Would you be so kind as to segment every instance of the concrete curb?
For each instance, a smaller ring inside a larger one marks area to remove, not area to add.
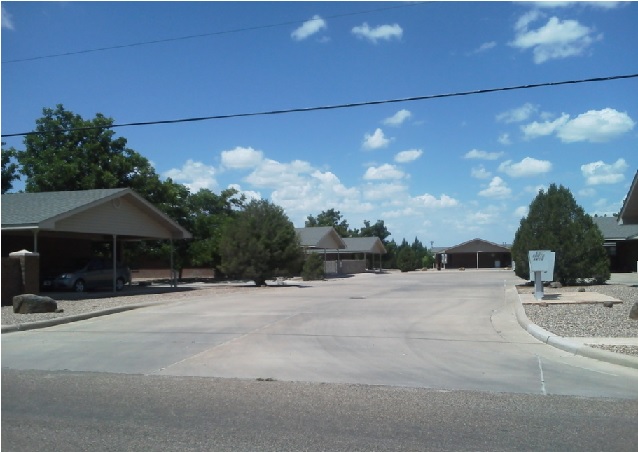
[[[91,318],[114,314],[149,306],[157,306],[159,303],[143,303],[139,304],[133,304],[125,306],[121,306],[87,313],[64,317],[20,324],[10,325],[2,325],[1,330],[1,334],[38,329],[84,320]]]
[[[571,341],[563,337],[554,334],[546,330],[531,322],[527,316],[517,290],[517,296],[515,304],[515,311],[518,323],[524,330],[534,337],[542,342],[562,350],[577,355],[636,369],[638,369],[638,357],[631,356],[600,349],[593,348],[586,345]]]

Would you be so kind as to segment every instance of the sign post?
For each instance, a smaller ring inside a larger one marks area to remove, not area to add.
[[[530,277],[533,275],[535,290],[534,296],[537,300],[541,300],[544,295],[543,286],[543,282],[549,282],[553,281],[553,277],[555,260],[555,253],[548,250],[530,250],[528,254],[529,261]]]

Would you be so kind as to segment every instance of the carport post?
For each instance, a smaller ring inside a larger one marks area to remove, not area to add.
[[[171,280],[171,286],[173,287],[177,287],[176,274],[174,268],[174,247],[172,237],[170,240],[170,251],[171,249],[170,256]]]
[[[116,282],[117,278],[117,241],[116,237],[117,237],[114,233],[113,235],[113,245],[112,249],[113,269],[112,268],[113,275],[112,273],[113,292],[115,293],[117,290]]]

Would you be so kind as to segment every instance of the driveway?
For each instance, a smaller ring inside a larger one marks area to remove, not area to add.
[[[562,352],[536,340],[519,327],[513,313],[513,303],[517,296],[512,284],[519,281],[510,270],[366,274],[291,287],[256,288],[252,291],[209,298],[194,295],[181,301],[44,329],[14,333],[2,336],[2,366],[14,369],[63,370],[155,375],[192,376],[363,384],[544,394],[638,398],[638,371]]]

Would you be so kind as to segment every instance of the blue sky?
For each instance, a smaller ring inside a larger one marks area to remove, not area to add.
[[[32,131],[44,108],[60,104],[89,120],[98,112],[113,118],[117,124],[342,104],[638,73],[638,4],[623,2],[585,3],[433,2],[2,2],[2,134]],[[334,207],[353,227],[383,219],[395,240],[418,238],[429,246],[451,246],[477,237],[499,243],[511,243],[520,220],[539,189],[554,183],[567,186],[589,214],[618,213],[638,166],[638,78],[322,111],[114,129],[133,149],[149,159],[159,174],[189,186],[193,192],[205,187],[217,192],[232,185],[252,197],[266,198],[283,207],[295,226],[302,226],[306,217]],[[18,62],[8,61],[116,46],[120,48]],[[6,145],[22,149],[23,138],[2,138]],[[204,36],[140,45],[128,45],[195,35]]]

